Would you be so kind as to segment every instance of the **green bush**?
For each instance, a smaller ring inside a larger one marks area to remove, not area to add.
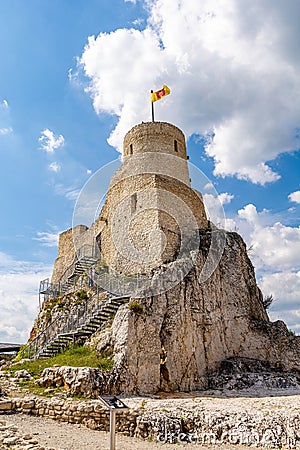
[[[76,291],[76,296],[79,301],[79,299],[82,300],[86,300],[88,299],[88,295],[86,291],[83,289],[81,290],[77,292]]]
[[[128,309],[133,312],[138,314],[142,314],[144,312],[144,308],[141,304],[134,300],[128,304]]]

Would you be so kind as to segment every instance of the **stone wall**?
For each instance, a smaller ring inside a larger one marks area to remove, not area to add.
[[[16,412],[35,415],[71,423],[83,424],[90,428],[105,431],[109,430],[109,412],[105,406],[98,400],[90,401],[75,401],[71,399],[61,399],[54,397],[50,399],[32,396],[27,398],[17,398],[0,400],[0,414],[6,414],[10,412]],[[133,411],[124,410],[118,414],[117,430],[131,436],[136,426],[136,420],[137,414]]]
[[[117,414],[116,425],[117,431],[129,436],[143,438],[160,444],[173,443],[206,445],[223,445],[225,449],[234,448],[237,443],[262,448],[285,448],[294,449],[299,448],[300,439],[299,432],[300,417],[299,412],[299,406],[295,397],[289,402],[288,397],[281,399],[277,398],[273,399],[269,398],[260,399],[240,399],[194,398],[189,400],[173,400],[159,400],[160,404],[151,405],[151,399],[140,399],[134,402],[130,399],[124,399],[127,404],[136,403],[133,407]],[[7,415],[14,412],[34,415],[77,424],[82,424],[94,430],[109,431],[109,413],[99,400],[89,401],[78,401],[69,399],[28,397],[0,400],[0,414]]]
[[[65,271],[73,262],[75,255],[75,244],[80,238],[86,232],[88,228],[84,225],[79,225],[75,227],[67,230],[63,232],[59,235],[58,252],[58,256],[54,263],[54,267],[51,279],[52,283],[57,283]]]
[[[186,160],[187,160],[185,139],[184,135],[180,129],[170,123],[162,122],[145,122],[147,123],[142,123],[135,126],[125,135],[123,149],[124,156],[136,155],[140,153],[155,152],[167,153],[168,154],[175,155]],[[176,145],[174,141],[178,142]]]

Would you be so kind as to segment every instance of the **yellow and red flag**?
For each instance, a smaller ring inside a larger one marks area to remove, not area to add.
[[[162,89],[158,91],[152,92],[151,93],[151,102],[154,102],[161,99],[163,97],[170,94],[171,91],[170,90],[168,86],[164,85]]]

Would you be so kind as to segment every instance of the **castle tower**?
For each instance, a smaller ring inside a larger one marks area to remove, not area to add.
[[[140,123],[132,128],[126,135],[124,139],[124,160],[122,165],[113,177],[99,219],[105,224],[97,239],[100,246],[102,258],[108,266],[120,273],[146,273],[165,262],[172,261],[186,250],[187,243],[191,241],[198,229],[207,227],[207,220],[201,194],[191,188],[188,168],[185,138],[182,132],[176,126],[163,122]]]

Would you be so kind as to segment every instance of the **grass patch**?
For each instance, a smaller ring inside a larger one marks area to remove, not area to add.
[[[98,355],[95,350],[82,346],[75,346],[59,354],[50,358],[46,358],[29,361],[24,361],[12,366],[9,370],[13,375],[17,370],[26,369],[33,377],[37,377],[40,375],[41,371],[48,367],[51,367],[55,365],[63,365],[75,367],[87,367],[98,368],[103,371],[107,371],[111,369],[113,365],[113,360],[112,355],[107,353],[102,355]]]

